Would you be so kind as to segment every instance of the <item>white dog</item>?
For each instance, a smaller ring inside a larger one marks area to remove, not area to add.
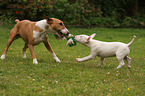
[[[76,42],[78,42],[86,46],[91,48],[91,52],[89,56],[82,58],[76,58],[77,61],[85,61],[90,59],[94,59],[97,55],[98,56],[102,59],[100,59],[100,63],[99,66],[102,66],[104,62],[104,58],[109,57],[111,57],[116,56],[119,62],[119,67],[118,65],[117,69],[123,67],[121,66],[125,65],[124,61],[122,60],[124,59],[128,62],[128,66],[130,69],[131,58],[126,55],[130,54],[130,50],[129,47],[133,42],[135,40],[136,36],[134,34],[134,37],[131,42],[127,44],[119,42],[104,42],[92,39],[97,34],[92,34],[91,36],[83,35],[76,35],[75,38]]]

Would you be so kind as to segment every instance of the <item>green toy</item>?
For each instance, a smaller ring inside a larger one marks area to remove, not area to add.
[[[74,46],[76,45],[76,40],[75,40],[73,35],[67,34],[67,40],[70,41],[68,40],[72,39],[71,44],[67,44],[71,47],[72,46]],[[53,35],[57,38],[58,38],[58,35]]]
[[[68,36],[67,34],[67,40],[72,39],[71,45],[68,46],[72,47],[70,46],[75,46],[76,44],[76,39],[75,41],[74,36]]]

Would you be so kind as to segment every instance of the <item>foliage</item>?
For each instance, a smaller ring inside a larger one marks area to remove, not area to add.
[[[21,0],[21,2],[18,0],[16,5],[14,9],[13,7],[13,12],[15,13],[15,17],[16,17],[21,20],[23,19],[27,19],[35,21],[43,19],[43,15],[46,15],[50,17],[54,17],[62,20],[67,25],[87,25],[106,26],[133,26],[144,25],[145,21],[145,16],[144,12],[145,8],[143,7],[139,9],[140,11],[139,10],[140,13],[136,15],[134,13],[135,5],[136,1],[134,0],[109,0],[64,0]]]
[[[63,62],[59,63],[56,63],[50,53],[46,49],[43,44],[36,46],[34,50],[39,63],[38,65],[32,64],[32,59],[29,50],[27,50],[27,58],[25,59],[22,58],[22,53],[23,55],[22,49],[25,43],[20,39],[13,42],[8,51],[5,60],[0,60],[0,96],[59,96],[102,96],[144,96],[145,92],[144,90],[145,88],[144,84],[145,80],[145,75],[144,77],[145,69],[145,53],[144,49],[145,49],[144,43],[145,39],[145,29],[118,29],[96,28],[87,29],[73,28],[69,28],[70,33],[74,35],[81,34],[85,34],[90,35],[95,32],[96,34],[95,39],[103,41],[120,41],[128,44],[134,35],[138,36],[130,47],[131,52],[129,56],[132,58],[131,69],[128,69],[126,65],[119,69],[114,69],[118,66],[118,62],[116,58],[106,58],[104,64],[101,68],[96,66],[99,64],[99,58],[97,57],[93,60],[88,61],[84,62],[77,62],[76,59],[78,57],[82,57],[86,56],[90,53],[90,49],[78,43],[75,47],[70,47],[65,45],[67,41],[60,41],[56,40],[53,34],[49,34],[49,41],[54,51],[59,58]],[[6,26],[7,27],[0,27],[0,54],[2,54],[5,47],[6,47],[7,41],[9,37],[9,33],[10,29]]]
[[[92,21],[94,25],[101,26],[119,26],[119,24],[117,20],[115,18],[111,17],[98,17],[93,20]]]
[[[135,2],[137,1],[133,0],[104,0],[106,1],[102,0],[91,0],[92,3],[93,1],[95,8],[97,6],[98,8],[98,5],[103,12],[103,16],[106,16],[104,17],[108,16],[111,17],[109,16],[113,17],[111,16],[118,18],[123,18],[120,16],[124,16],[127,15],[129,7],[128,9],[128,6],[130,6],[130,10],[133,6],[131,5],[135,5]]]
[[[50,0],[22,0],[22,2],[18,2],[13,11],[16,13],[16,17],[23,19],[25,18],[29,19],[34,20],[42,18],[42,17],[45,13],[49,13],[49,12],[52,8],[52,6]]]
[[[145,24],[144,25],[145,19],[141,17],[137,17],[136,19],[136,17],[132,18],[131,17],[127,17],[123,20],[122,25],[127,26],[135,26],[140,25],[144,26]]]
[[[27,18],[32,20],[41,19],[44,14],[50,16],[58,17],[62,20],[64,20],[68,24],[91,25],[92,23],[91,21],[95,18],[101,16],[102,12],[100,9],[101,8],[95,8],[92,3],[87,2],[89,1],[79,0],[74,2],[70,2],[67,0],[54,0],[56,1],[52,4],[49,0],[40,0],[42,1],[34,0],[28,1],[24,0],[23,2],[19,2],[14,10],[16,14],[17,17],[22,18],[20,19]],[[87,19],[89,18],[90,20]]]
[[[7,26],[12,27],[14,23],[15,19],[15,17],[10,16],[6,16],[5,14],[3,15],[1,15],[0,18],[0,25],[5,26]]]
[[[58,0],[54,7],[56,8],[56,10],[57,16],[61,17],[62,20],[66,20],[64,21],[69,23],[68,24],[84,25],[90,25],[92,24],[92,20],[96,18],[96,17],[100,17],[102,13],[103,12],[99,9],[101,8],[95,8],[92,3],[90,3],[86,0],[87,1],[81,0],[76,0],[75,2],[71,1],[73,2],[65,2],[65,3],[59,0]]]

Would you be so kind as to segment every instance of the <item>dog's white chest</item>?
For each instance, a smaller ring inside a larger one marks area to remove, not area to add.
[[[43,32],[33,31],[33,35],[35,44],[39,44],[40,42],[44,41],[44,40],[46,36],[46,32]]]
[[[47,33],[46,30],[46,28],[45,28],[47,25],[46,20],[43,20],[36,22],[35,27],[33,31],[33,36],[35,44],[39,44],[40,42],[44,41],[45,38]]]
[[[33,32],[33,36],[35,39],[40,37],[40,32],[34,31]]]

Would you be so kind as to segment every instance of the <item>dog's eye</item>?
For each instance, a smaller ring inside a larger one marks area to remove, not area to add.
[[[58,24],[62,26],[62,23],[60,23]]]

